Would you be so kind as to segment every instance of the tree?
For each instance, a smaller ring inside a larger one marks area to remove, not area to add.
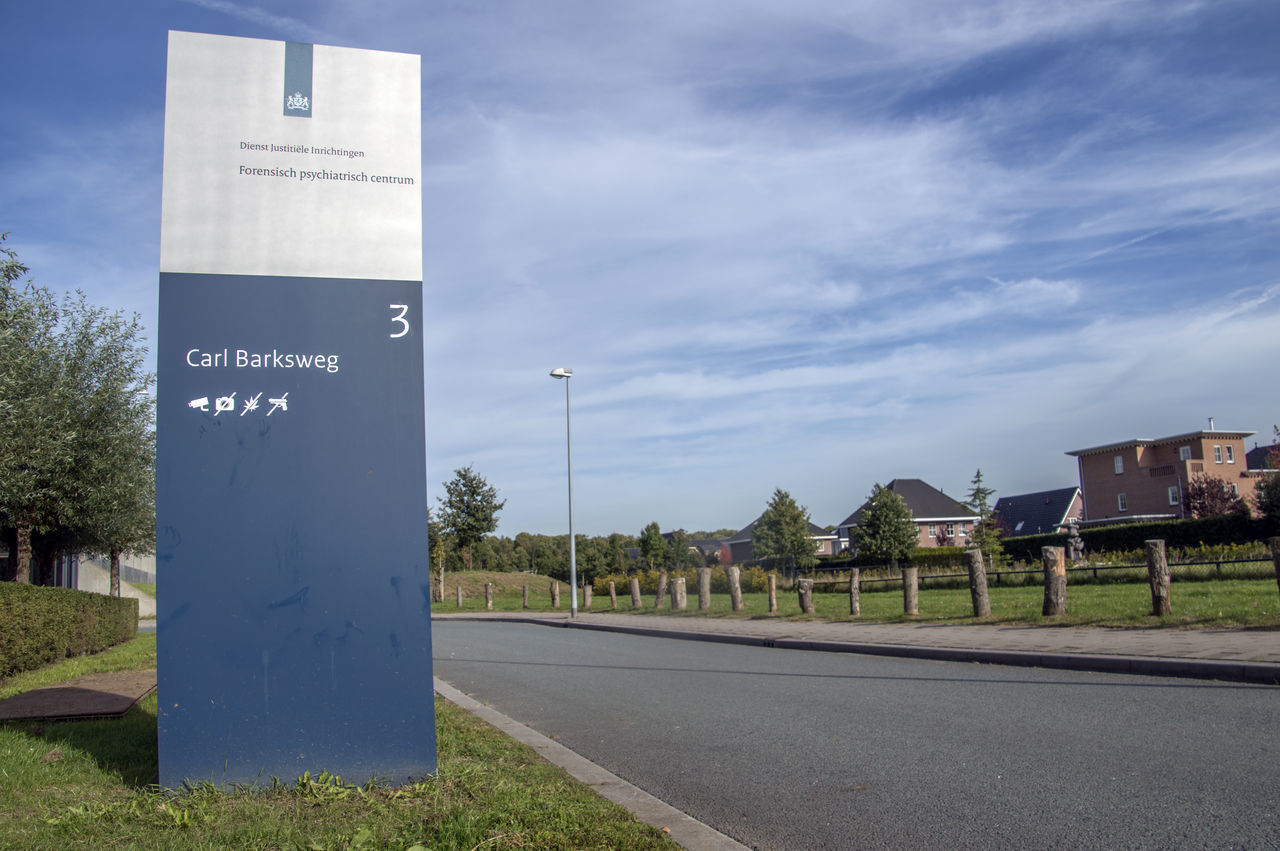
[[[1207,473],[1200,473],[1192,476],[1185,486],[1183,493],[1183,506],[1187,515],[1196,518],[1202,518],[1234,513],[1246,510],[1245,504],[1224,479]]]
[[[864,554],[872,559],[887,562],[896,569],[899,561],[909,558],[918,541],[918,531],[910,510],[903,499],[892,491],[876,483],[867,502],[862,508],[859,521],[853,530],[854,541],[860,555]]]
[[[817,563],[814,542],[810,536],[809,529],[810,520],[807,508],[797,504],[789,493],[779,488],[774,493],[752,531],[752,544],[756,559],[789,558],[797,568],[807,568]]]
[[[89,305],[82,294],[64,297],[60,306],[48,290],[22,280],[28,271],[12,250],[0,246],[0,523],[16,530],[16,580],[28,582],[34,533],[58,548],[96,551],[110,556],[112,594],[119,594],[119,560],[121,553],[149,551],[154,539],[154,461],[153,400],[149,392],[154,377],[143,369],[145,357],[140,319]]]
[[[1280,472],[1267,473],[1257,484],[1254,496],[1255,507],[1259,515],[1265,519],[1273,534],[1280,534]],[[1272,470],[1280,470],[1280,426],[1272,426],[1276,439],[1268,455],[1267,467]]]
[[[978,515],[970,540],[970,545],[982,551],[985,563],[989,570],[997,569],[1004,557],[1001,541],[1001,523],[993,513],[990,498],[995,494],[995,490],[984,486],[981,470],[977,469],[971,483],[971,489],[968,494],[967,506]]]
[[[661,533],[659,524],[655,520],[644,527],[638,539],[638,546],[641,557],[652,571],[665,560],[666,542]]]
[[[472,555],[474,547],[497,528],[497,513],[505,506],[505,500],[498,500],[498,491],[469,466],[454,470],[454,478],[444,485],[446,496],[438,498],[440,525],[442,530],[450,536],[461,552],[465,567],[469,572],[472,568]]]
[[[664,561],[667,568],[672,571],[701,568],[704,563],[700,552],[691,546],[688,534],[682,530],[674,531],[667,543]]]

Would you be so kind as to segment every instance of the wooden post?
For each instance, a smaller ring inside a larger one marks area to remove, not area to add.
[[[800,578],[797,583],[799,603],[802,613],[807,614],[814,614],[815,612],[813,597],[813,580],[809,578]]]
[[[528,610],[529,606],[529,587],[527,584],[523,586],[523,608]]]
[[[672,598],[672,610],[684,611],[687,610],[687,583],[684,577],[675,577]]]
[[[608,584],[610,600],[610,606],[612,610],[618,609],[617,598],[616,584],[615,580],[610,580]]]
[[[852,567],[850,571],[849,612],[851,616],[860,616],[860,569],[856,567]]]
[[[593,596],[593,584],[590,582],[584,582],[582,590],[583,592],[583,609],[587,610],[591,609]]]
[[[968,564],[969,584],[974,616],[981,618],[990,617],[991,613],[986,573],[981,549],[969,549],[965,554]]]
[[[560,606],[560,592],[559,583],[553,580],[550,585],[550,590],[552,602],[552,607],[557,610]]]
[[[640,589],[639,577],[635,575],[629,576],[629,587],[632,606],[632,610],[642,608],[642,601]]]
[[[665,570],[660,572],[655,601],[655,609],[661,609],[665,601],[669,582],[669,575]]]
[[[1276,537],[1272,537],[1268,539],[1269,544],[1272,555],[1273,562],[1278,588],[1280,588],[1280,536]]]
[[[908,565],[901,567],[901,572],[903,584],[904,606],[904,613],[910,615],[918,615],[918,567]]]
[[[698,607],[699,611],[709,611],[711,607],[711,579],[712,569],[708,567],[702,567],[697,569],[698,573]]]
[[[486,610],[493,610],[493,587],[492,583],[486,583],[485,588],[485,596]]]
[[[778,612],[777,589],[777,573],[770,573],[768,576],[768,585],[769,613],[774,614]]]
[[[1044,575],[1044,599],[1042,611],[1043,616],[1060,616],[1066,613],[1066,589],[1065,551],[1063,547],[1042,547],[1042,556]]]
[[[463,604],[463,592],[460,585],[456,587],[456,602],[457,608],[461,608]]]
[[[1171,614],[1170,581],[1170,571],[1167,560],[1165,541],[1161,539],[1145,540],[1145,549],[1149,581],[1152,598],[1152,615],[1158,616]]]
[[[741,568],[735,565],[731,565],[726,568],[726,573],[728,578],[731,601],[731,607],[734,612],[742,611],[744,608],[741,586]]]

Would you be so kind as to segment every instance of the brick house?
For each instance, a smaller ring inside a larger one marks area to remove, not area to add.
[[[1244,440],[1255,432],[1210,429],[1154,439],[1137,439],[1066,452],[1077,459],[1084,508],[1083,523],[1091,523],[1179,518],[1184,516],[1182,495],[1187,482],[1194,476],[1204,473],[1221,478],[1247,505],[1251,505],[1258,473],[1249,473]]]
[[[911,512],[918,529],[918,546],[924,548],[945,545],[962,546],[966,544],[974,526],[979,518],[976,512],[919,479],[894,479],[885,487],[902,498]],[[851,548],[853,526],[857,527],[866,502],[837,526],[840,549]]]

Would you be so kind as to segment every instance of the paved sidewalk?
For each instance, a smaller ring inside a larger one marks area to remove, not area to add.
[[[594,629],[695,640],[709,640],[777,647],[1041,667],[1280,684],[1280,630],[1125,629],[1069,626],[894,624],[794,621],[769,617],[737,618],[580,612],[572,621],[566,613],[433,613],[433,619],[485,619],[510,620],[581,629]]]

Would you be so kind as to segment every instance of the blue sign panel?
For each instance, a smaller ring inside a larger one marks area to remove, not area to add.
[[[161,252],[157,427],[158,720],[161,785],[246,783],[327,771],[351,781],[403,782],[433,773],[436,767],[427,544],[423,407],[420,160],[417,56],[171,32]],[[306,99],[308,121],[295,121],[288,98]],[[339,181],[320,176],[342,172],[369,178]],[[323,114],[310,112],[314,92],[325,100]]]

